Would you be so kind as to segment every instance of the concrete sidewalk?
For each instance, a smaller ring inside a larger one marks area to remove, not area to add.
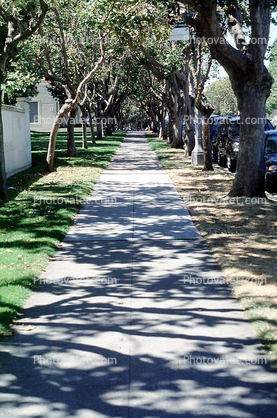
[[[176,417],[197,418],[277,418],[277,376],[250,326],[193,223],[186,208],[168,177],[142,134],[131,132],[128,136],[99,180],[58,252],[41,278],[36,291],[28,301],[22,316],[15,326],[15,335],[4,341],[0,348],[1,379],[0,418],[69,418],[172,418]]]

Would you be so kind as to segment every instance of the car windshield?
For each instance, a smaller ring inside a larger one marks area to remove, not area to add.
[[[266,154],[270,154],[277,153],[277,135],[273,136],[271,136],[267,137],[266,142],[265,152]]]
[[[237,123],[231,123],[229,128],[229,132],[231,136],[238,136],[240,133],[240,125]]]

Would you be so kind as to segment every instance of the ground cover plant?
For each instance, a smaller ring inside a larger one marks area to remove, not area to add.
[[[235,198],[229,201],[224,198],[229,191],[234,178],[233,174],[226,169],[216,166],[213,171],[203,172],[201,167],[191,167],[191,157],[185,157],[184,150],[173,149],[167,144],[152,134],[147,134],[147,138],[151,146],[155,151],[161,163],[172,180],[185,203],[195,224],[205,241],[221,270],[224,277],[230,286],[273,363],[277,369],[277,242],[277,195],[267,195],[268,199],[255,199]]]
[[[89,145],[89,149],[82,149],[82,140],[81,133],[76,132],[75,137],[78,154],[78,158],[67,158],[67,141],[66,132],[60,132],[58,136],[55,163],[56,170],[52,173],[45,173],[45,160],[48,143],[49,134],[32,133],[32,142],[33,167],[25,172],[15,175],[8,180],[9,202],[0,206],[0,338],[7,334],[10,325],[19,313],[26,300],[34,288],[38,278],[47,265],[50,257],[54,255],[58,247],[68,231],[75,217],[103,170],[108,164],[117,149],[124,139],[126,133],[116,132],[111,136],[98,140],[96,146]]]

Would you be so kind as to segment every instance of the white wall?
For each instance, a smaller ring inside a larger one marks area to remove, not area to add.
[[[48,82],[42,81],[37,87],[38,91],[38,95],[30,99],[30,102],[38,102],[38,119],[36,123],[30,123],[30,127],[31,131],[40,132],[50,132],[53,124],[53,122],[58,110],[58,104],[48,91],[47,88]]]
[[[10,106],[2,105],[2,114],[3,124],[4,142],[5,164],[6,168],[7,178],[12,176],[31,167],[32,165],[31,142],[29,116],[29,103],[27,98],[20,98],[17,100],[18,106]]]

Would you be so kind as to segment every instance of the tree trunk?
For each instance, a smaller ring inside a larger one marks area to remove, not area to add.
[[[94,133],[94,129],[92,121],[92,117],[91,110],[90,106],[88,106],[88,110],[89,120],[91,135],[91,141],[93,145],[96,144]]]
[[[203,171],[213,171],[212,156],[210,139],[209,126],[209,119],[212,112],[212,110],[206,110],[208,111],[202,113],[202,138],[203,144],[204,164]]]
[[[102,126],[101,122],[99,123],[97,123],[97,138],[98,140],[103,138],[102,131]]]
[[[153,127],[152,131],[154,132],[152,133],[158,133],[158,126],[157,121],[155,116],[153,116],[152,121]]]
[[[101,118],[101,125],[102,137],[105,137],[107,134],[107,127],[106,122],[104,118]]]
[[[240,113],[240,147],[236,174],[234,182],[230,192],[230,196],[264,197],[265,193],[265,162],[264,157],[265,137],[264,133],[265,123],[265,113],[264,113],[266,97],[266,93],[258,92],[258,86],[252,85],[248,82],[246,87],[247,91],[247,95],[241,104]]]
[[[191,156],[192,150],[194,149],[195,145],[195,136],[193,124],[192,123],[190,124],[186,124],[186,132],[184,144],[184,148],[186,152],[186,156]]]
[[[88,149],[87,136],[87,132],[86,115],[86,111],[85,106],[82,110],[82,148],[84,149]]]
[[[108,123],[106,125],[106,135],[111,136],[113,131],[111,122],[110,121],[111,118],[108,118]]]
[[[1,86],[0,84],[0,199],[4,201],[4,202],[8,201],[7,185],[6,172],[5,162],[4,147],[3,123],[2,116],[2,106],[1,99],[2,95]]]
[[[188,103],[187,104],[187,112],[185,116],[185,128],[186,132],[185,139],[185,144],[186,156],[191,156],[193,150],[195,146],[195,136],[194,127],[195,105],[195,101],[193,97],[188,93],[187,96]]]
[[[172,144],[173,140],[173,125],[170,117],[169,116],[169,120],[167,128],[167,142],[168,144]]]
[[[166,114],[166,110],[165,110],[164,106],[162,106],[160,112],[159,116],[160,128],[160,139],[165,140],[167,139],[166,129],[165,118]]]
[[[173,135],[172,148],[183,149],[184,145],[182,135],[183,117],[181,116],[175,116],[172,121],[173,129]]]
[[[70,157],[78,157],[78,156],[75,144],[74,131],[75,119],[77,112],[77,107],[76,107],[70,111],[70,113],[67,128],[67,156]]]
[[[53,171],[54,159],[56,140],[57,135],[59,127],[63,120],[63,118],[78,104],[73,104],[73,100],[71,99],[67,99],[64,104],[59,111],[55,118],[51,131],[49,141],[48,151],[46,161],[46,171],[52,172]]]

